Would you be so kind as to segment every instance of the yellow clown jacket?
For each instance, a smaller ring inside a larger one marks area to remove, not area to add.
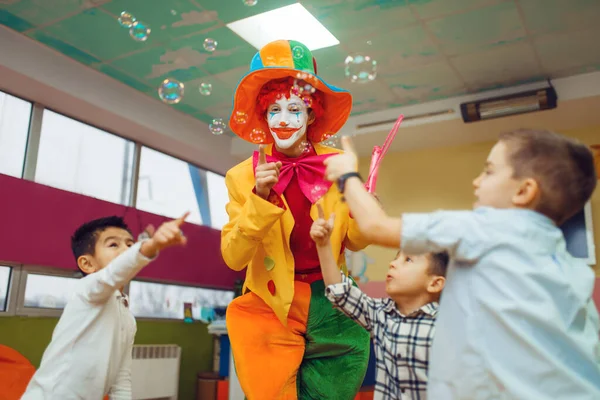
[[[285,209],[261,198],[253,193],[255,183],[253,161],[251,157],[228,171],[225,180],[229,195],[229,202],[226,207],[230,221],[222,228],[221,243],[221,251],[225,262],[233,270],[240,271],[247,267],[244,291],[249,290],[257,295],[270,306],[279,320],[287,327],[287,318],[294,295],[294,258],[290,248],[289,242],[294,224],[294,219],[284,196],[280,197],[285,205]],[[340,254],[338,261],[341,269],[345,270],[344,255],[340,253],[344,243],[349,250],[358,251],[369,245],[361,235],[355,222],[349,215],[349,211],[334,183],[320,201],[327,217],[333,212],[335,216],[334,228],[331,237],[331,244],[334,254]],[[342,153],[340,150],[313,143],[316,154]],[[313,204],[309,213],[314,221],[318,218],[317,206]],[[272,151],[272,144],[265,149],[266,154],[270,155]],[[268,288],[270,280],[274,286],[274,291]]]

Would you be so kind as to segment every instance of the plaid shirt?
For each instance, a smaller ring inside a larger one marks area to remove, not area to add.
[[[326,297],[339,309],[372,333],[373,341],[376,354],[376,399],[381,396],[385,399],[399,399],[426,400],[426,396],[429,353],[435,330],[435,322],[438,306],[435,302],[429,303],[407,316],[402,315],[396,307],[393,299],[374,299],[369,297],[353,285],[353,281],[343,274],[343,282],[326,287]]]

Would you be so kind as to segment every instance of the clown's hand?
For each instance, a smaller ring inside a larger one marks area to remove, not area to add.
[[[255,171],[255,178],[256,182],[255,189],[257,195],[266,200],[268,197],[272,188],[277,184],[282,163],[280,162],[273,162],[267,163],[266,158],[264,145],[260,145],[259,150],[259,159]]]
[[[356,153],[354,149],[350,137],[342,137],[341,139],[342,147],[345,153],[327,158],[324,162],[326,166],[325,178],[330,181],[334,182],[341,176],[347,173],[355,172],[357,171],[358,161]]]
[[[314,221],[310,231],[310,235],[313,241],[315,241],[316,245],[320,247],[325,246],[329,243],[330,238],[333,229],[335,217],[333,213],[330,216],[326,221],[323,209],[320,203],[316,204],[318,211],[318,219]]]

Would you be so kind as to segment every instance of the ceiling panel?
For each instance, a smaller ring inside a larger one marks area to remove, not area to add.
[[[339,45],[315,51],[320,75],[330,83],[350,90],[354,97],[354,115],[494,88],[600,69],[599,31],[600,1],[596,0],[311,0],[300,2],[339,39]],[[185,84],[185,96],[179,104],[166,105],[208,123],[214,118],[228,118],[235,89],[256,50],[226,27],[227,23],[294,3],[289,0],[258,0],[254,7],[245,6],[242,0],[2,0],[0,7],[0,23],[9,27],[160,102],[156,89],[165,78],[177,79]],[[377,60],[378,76],[375,81],[364,84],[351,83],[344,75],[344,60],[348,54],[368,55]],[[127,29],[120,26],[117,20],[122,11],[128,11],[152,29],[147,41],[137,42],[131,38]],[[208,52],[202,46],[207,37],[218,42],[216,51]],[[199,90],[201,83],[211,83],[211,96],[203,96]]]

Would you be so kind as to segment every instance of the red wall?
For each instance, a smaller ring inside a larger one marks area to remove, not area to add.
[[[124,216],[135,237],[150,223],[157,227],[167,218],[127,207],[0,174],[0,261],[62,268],[76,271],[76,266],[70,247],[70,238],[75,229],[83,223],[96,218],[113,215]],[[152,263],[141,271],[140,277],[218,288],[232,289],[236,279],[241,279],[244,275],[230,270],[223,261],[220,252],[220,231],[208,227],[185,223],[183,229],[188,239],[188,245],[184,248],[173,248],[166,250]]]

